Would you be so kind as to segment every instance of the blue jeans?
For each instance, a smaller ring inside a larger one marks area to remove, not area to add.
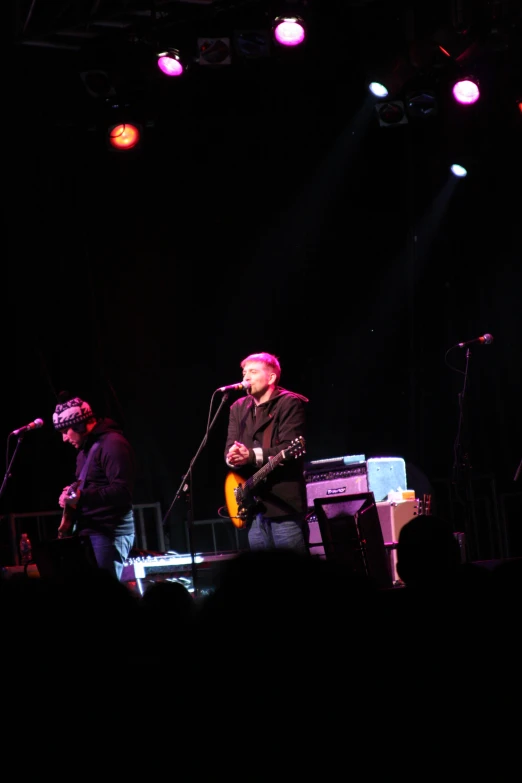
[[[118,581],[120,581],[124,564],[134,543],[135,534],[117,536],[113,539],[107,536],[100,534],[88,534],[91,540],[95,558],[99,568],[107,570],[115,576]]]
[[[258,514],[252,522],[248,531],[248,542],[251,550],[272,549],[291,549],[305,554],[309,554],[308,543],[308,523],[304,521],[287,520],[277,521],[264,518],[262,514]]]

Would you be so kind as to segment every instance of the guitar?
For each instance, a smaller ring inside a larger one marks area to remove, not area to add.
[[[296,458],[305,453],[305,442],[303,437],[298,437],[292,441],[289,447],[281,451],[252,476],[246,480],[231,471],[227,476],[225,482],[225,497],[226,505],[230,518],[235,526],[240,529],[246,527],[258,499],[253,494],[253,489],[262,481],[266,479],[271,472],[284,461],[290,458]]]
[[[64,538],[73,534],[76,521],[76,506],[68,505],[64,505],[61,521],[58,530],[58,538]],[[78,482],[74,482],[69,488],[67,495],[68,498],[72,500],[76,499]]]

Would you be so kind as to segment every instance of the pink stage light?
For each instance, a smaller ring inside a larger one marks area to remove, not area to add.
[[[274,34],[277,41],[284,46],[296,46],[302,43],[305,38],[305,30],[303,24],[297,18],[282,18],[277,21],[274,30]]]
[[[469,79],[467,79],[456,82],[453,88],[453,95],[456,101],[461,104],[468,105],[475,103],[479,99],[480,95],[479,89],[477,84]]]
[[[168,76],[179,76],[184,72],[183,66],[178,57],[172,54],[163,54],[158,57],[158,66],[163,73]]]

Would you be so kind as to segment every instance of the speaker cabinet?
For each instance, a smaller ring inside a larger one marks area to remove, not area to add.
[[[321,480],[311,482],[306,484],[307,500],[307,505],[310,510],[314,509],[314,502],[316,498],[331,498],[339,496],[346,496],[368,492],[368,479],[366,469],[364,472],[340,477],[328,477]]]
[[[335,561],[345,566],[353,573],[366,575],[380,588],[392,587],[392,583],[386,550],[374,496],[370,491],[345,497],[315,498],[314,507],[318,522],[326,559]]]

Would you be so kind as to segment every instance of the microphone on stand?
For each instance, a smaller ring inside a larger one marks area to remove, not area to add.
[[[492,343],[494,338],[491,334],[486,333],[482,336],[465,342],[458,343],[458,347],[464,347],[471,344],[476,343],[486,344],[488,345]]]
[[[44,425],[44,421],[39,417],[32,422],[10,433],[10,435],[19,435],[31,430],[38,428],[40,428]]]
[[[249,381],[244,380],[240,383],[219,387],[217,391],[226,392],[224,391],[234,390],[249,389],[251,385]]]

